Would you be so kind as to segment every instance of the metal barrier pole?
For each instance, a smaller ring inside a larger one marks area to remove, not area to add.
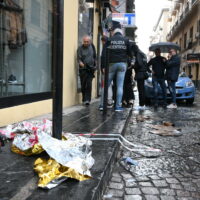
[[[108,85],[109,69],[109,57],[110,49],[108,46],[106,49],[106,65],[105,69],[104,82],[104,94],[103,109],[103,114],[105,115],[107,112],[107,107],[108,91]]]
[[[64,7],[64,0],[60,0],[56,2],[55,13],[55,34],[55,49],[54,53],[55,57],[53,69],[54,70],[53,85],[53,117],[52,115],[53,120],[52,125],[53,123],[52,131],[53,129],[53,137],[61,140],[62,138],[62,117],[63,97],[63,27]]]

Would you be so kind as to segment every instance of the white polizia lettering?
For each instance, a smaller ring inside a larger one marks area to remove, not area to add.
[[[126,46],[122,45],[112,45],[111,44],[110,49],[122,49],[126,50],[128,48]]]
[[[111,45],[125,45],[125,41],[111,41]]]

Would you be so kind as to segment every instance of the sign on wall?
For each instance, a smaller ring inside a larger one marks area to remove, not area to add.
[[[195,53],[191,54],[187,54],[187,63],[199,63],[200,61],[200,53]]]
[[[120,24],[124,27],[135,27],[135,13],[112,13],[112,19],[113,21],[117,21],[121,23]]]

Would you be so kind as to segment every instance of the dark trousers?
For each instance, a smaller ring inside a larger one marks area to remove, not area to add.
[[[94,77],[92,72],[91,72],[87,70],[83,69],[84,70],[80,70],[79,72],[81,84],[82,100],[82,102],[89,101],[90,103],[91,99],[92,85],[93,76]]]
[[[175,87],[176,82],[174,81],[168,81],[170,80],[167,81],[169,90],[172,98],[172,103],[176,104],[176,85]]]
[[[154,92],[154,104],[157,105],[158,103],[158,95],[159,85],[160,85],[162,92],[163,103],[166,104],[166,86],[164,77],[163,80],[161,77],[161,79],[154,77],[153,76],[152,81]]]
[[[137,85],[139,96],[139,106],[144,106],[145,104],[145,90],[144,83],[144,79],[140,79],[142,80],[137,80]]]
[[[127,69],[125,76],[124,82],[123,93],[123,101],[126,101],[127,104],[130,100],[134,100],[135,98],[133,90],[132,81],[132,69]]]

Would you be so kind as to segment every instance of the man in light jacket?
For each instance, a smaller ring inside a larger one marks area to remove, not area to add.
[[[90,36],[86,36],[88,35],[84,36],[82,40],[82,44],[78,49],[77,56],[79,67],[79,72],[81,84],[82,99],[83,105],[84,103],[87,107],[90,103],[91,99],[92,85],[92,81],[94,77],[94,73],[96,68],[96,51],[94,46],[91,42],[91,40]]]

